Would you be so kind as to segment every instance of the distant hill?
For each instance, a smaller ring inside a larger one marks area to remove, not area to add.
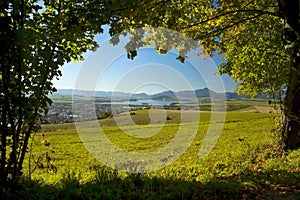
[[[68,95],[72,96],[72,95],[92,97],[94,96],[99,98],[112,99],[133,99],[140,100],[142,99],[165,100],[188,99],[193,97],[196,95],[197,98],[206,98],[225,99],[225,96],[227,100],[236,99],[250,99],[250,96],[240,96],[234,92],[218,93],[211,90],[207,88],[199,89],[193,91],[181,91],[177,92],[171,91],[166,91],[155,94],[150,95],[145,93],[140,93],[132,94],[124,92],[100,91],[75,90],[71,89],[58,89],[53,95]],[[267,95],[261,94],[257,98],[263,99],[267,99]]]

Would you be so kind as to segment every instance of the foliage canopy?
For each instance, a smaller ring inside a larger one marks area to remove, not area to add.
[[[211,56],[216,53],[220,54],[224,60],[223,64],[219,66],[219,74],[229,74],[238,84],[237,91],[242,94],[247,94],[255,96],[262,91],[274,96],[286,88],[289,70],[291,63],[282,41],[283,18],[280,14],[279,6],[276,0],[252,1],[247,0],[239,1],[228,0],[218,1],[197,1],[189,0],[187,1],[158,0],[154,1],[130,1],[130,3],[123,5],[117,5],[114,12],[117,17],[111,22],[111,35],[125,30],[144,26],[153,27],[163,27],[182,32],[198,42],[203,48],[202,54]],[[161,44],[162,40],[161,33],[156,33],[152,35],[152,42],[156,43],[155,47],[161,53],[162,49],[166,51],[171,50]],[[184,46],[180,51],[180,55],[185,56],[192,47],[190,46]],[[127,12],[117,11],[127,6]],[[140,9],[134,9],[137,5]]]

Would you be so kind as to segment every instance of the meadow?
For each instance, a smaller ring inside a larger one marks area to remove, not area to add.
[[[81,140],[73,123],[43,125],[42,130],[34,135],[24,167],[25,176],[18,192],[12,193],[8,192],[4,198],[11,199],[22,197],[22,199],[275,199],[295,199],[300,198],[300,150],[288,152],[283,152],[279,147],[278,142],[280,138],[277,128],[278,113],[261,112],[263,103],[250,103],[248,107],[241,107],[237,110],[227,112],[223,129],[217,143],[210,153],[200,159],[199,152],[210,124],[211,113],[207,111],[198,112],[200,121],[195,137],[189,147],[181,157],[162,169],[143,173],[129,173],[125,171],[116,170],[106,166],[88,151]],[[149,110],[140,110],[127,114],[137,125],[123,123],[121,128],[112,117],[98,121],[99,125],[109,140],[122,149],[133,152],[144,153],[155,151],[165,146],[173,140],[180,126],[193,127],[197,123],[192,118],[182,124],[180,111],[170,110],[166,111],[167,118],[164,123],[157,121],[151,121]],[[159,130],[157,134],[146,138],[139,138],[126,134],[123,130],[129,130],[133,133],[141,134],[155,128]],[[124,122],[125,113],[115,117],[120,122]],[[128,168],[134,168],[139,164],[130,161]],[[229,102],[233,105],[245,104],[245,102]],[[87,131],[93,132],[97,128],[91,128]],[[191,111],[185,111],[188,115]]]

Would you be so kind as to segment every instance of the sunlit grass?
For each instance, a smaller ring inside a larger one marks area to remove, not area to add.
[[[200,121],[197,133],[190,147],[180,159],[168,166],[160,172],[155,172],[159,174],[166,170],[177,169],[175,170],[186,171],[191,168],[196,168],[200,170],[206,170],[207,167],[213,166],[217,163],[222,163],[228,165],[228,172],[240,167],[235,163],[242,159],[246,159],[244,153],[250,149],[256,149],[265,144],[271,144],[273,140],[272,135],[270,132],[272,125],[272,114],[264,113],[227,113],[226,118],[226,122],[217,144],[213,150],[205,157],[200,159],[198,155],[200,149],[208,128],[211,115],[209,112],[201,112],[200,117]],[[79,137],[73,124],[64,124],[62,125],[44,125],[42,133],[38,133],[34,138],[34,147],[31,154],[36,158],[46,151],[53,150],[56,152],[52,155],[55,160],[53,163],[58,169],[57,173],[46,173],[46,169],[38,169],[31,175],[35,178],[42,178],[47,182],[53,182],[58,181],[61,172],[72,170],[80,171],[83,177],[90,177],[90,171],[88,169],[95,165],[101,165],[101,162],[97,161],[86,149]],[[177,132],[180,125],[189,127],[189,124],[170,123],[166,124],[158,124],[146,125],[135,125],[120,127],[113,123],[114,119],[113,118],[100,121],[101,128],[111,142],[120,148],[132,152],[145,153],[158,150],[166,145],[173,139]],[[129,129],[131,133],[144,131],[151,132],[152,129],[159,132],[148,138],[139,138],[126,134]],[[180,118],[180,112],[176,111],[170,111],[167,115],[175,122]],[[148,111],[137,111],[135,117],[140,117],[140,124],[143,124],[141,120],[148,117]],[[50,147],[46,147],[41,141],[43,139],[41,134],[45,134],[45,139],[50,142]],[[201,179],[207,178],[204,175]],[[26,162],[25,168],[28,166]],[[243,139],[243,142],[238,141]]]

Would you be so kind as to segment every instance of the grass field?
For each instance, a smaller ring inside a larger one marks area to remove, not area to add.
[[[43,125],[42,130],[34,136],[32,152],[29,153],[24,168],[25,173],[34,171],[31,175],[33,182],[24,184],[25,189],[15,195],[22,195],[26,198],[71,199],[253,199],[257,198],[271,199],[300,198],[300,150],[291,152],[283,152],[275,145],[278,138],[274,128],[276,114],[258,111],[255,106],[264,106],[264,104],[251,104],[246,112],[244,108],[238,111],[226,112],[226,121],[219,139],[216,145],[208,155],[202,158],[198,155],[210,124],[211,112],[198,112],[200,120],[195,137],[187,150],[179,159],[162,169],[146,173],[131,174],[106,167],[87,150],[80,139],[74,124]],[[145,153],[156,151],[165,146],[173,140],[181,126],[185,126],[187,131],[192,130],[198,122],[194,121],[195,113],[190,113],[192,117],[188,118],[187,122],[181,123],[181,111],[166,111],[167,120],[163,121],[151,121],[150,116],[160,111],[152,110],[149,116],[149,110],[140,110],[131,115],[122,114],[113,118],[109,118],[99,121],[99,128],[90,128],[86,131],[96,132],[100,127],[108,138],[117,146],[130,152]],[[158,132],[150,137],[138,138],[124,132],[141,135],[154,131]],[[126,124],[126,116],[130,118],[138,125]],[[136,167],[137,163],[133,161],[128,167]],[[124,125],[121,127],[116,124],[116,120]],[[33,191],[22,194],[25,190]],[[195,111],[185,111],[188,117],[189,112]],[[12,195],[6,198],[15,198]],[[32,194],[38,190],[38,194]]]

